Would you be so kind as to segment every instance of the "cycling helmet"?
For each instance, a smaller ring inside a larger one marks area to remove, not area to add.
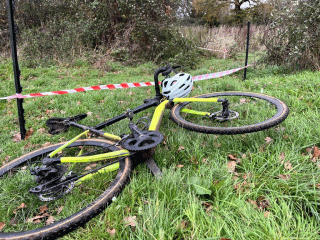
[[[164,79],[161,84],[162,90],[162,95],[166,97],[170,100],[174,98],[184,97],[188,95],[191,92],[193,84],[192,76],[190,74],[184,73],[180,73],[173,76],[174,77]]]

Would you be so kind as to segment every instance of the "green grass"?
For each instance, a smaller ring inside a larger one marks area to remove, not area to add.
[[[258,133],[232,136],[217,136],[191,132],[179,127],[168,119],[169,111],[165,112],[160,130],[165,136],[165,141],[158,146],[154,158],[156,162],[163,171],[163,178],[157,181],[143,164],[135,168],[130,181],[123,192],[108,209],[81,228],[67,235],[62,239],[98,239],[111,237],[107,230],[116,228],[115,239],[315,239],[319,239],[319,203],[320,192],[316,184],[320,183],[319,174],[319,164],[311,161],[311,157],[306,152],[306,148],[315,145],[320,147],[319,106],[320,73],[308,71],[289,73],[280,67],[258,66],[248,69],[247,80],[242,82],[243,72],[217,79],[196,82],[192,96],[217,91],[238,91],[261,92],[278,98],[287,103],[290,109],[290,116],[278,126]],[[31,128],[35,131],[27,141],[13,142],[13,135],[19,132],[16,104],[16,100],[0,101],[0,162],[11,160],[48,142],[54,143],[70,139],[81,131],[74,128],[63,134],[52,136],[42,131],[46,119],[53,116],[64,117],[84,113],[92,113],[81,122],[88,125],[95,125],[142,103],[143,99],[153,96],[154,90],[150,87],[124,90],[108,90],[26,99],[24,103],[27,130]],[[77,66],[65,67],[53,66],[49,67],[27,68],[21,65],[23,94],[105,84],[153,81],[153,71],[158,67],[151,63],[143,64],[137,67],[125,67],[112,63],[112,72],[102,72],[83,63]],[[207,60],[203,59],[197,69],[190,72],[193,76],[240,67],[244,63],[231,60]],[[11,62],[3,60],[0,65],[0,97],[14,94],[13,78]],[[107,128],[106,131],[119,134],[128,132],[126,120]],[[234,155],[241,161],[236,166],[234,173],[229,173],[227,166],[230,154]],[[200,194],[194,183],[195,179],[209,190],[211,194]],[[129,216],[136,217],[135,227],[126,226],[124,219]],[[135,118],[147,115],[151,117],[153,110],[149,109]],[[265,137],[273,138],[273,142],[266,146]],[[282,174],[290,175],[289,179],[279,178]],[[181,145],[184,149],[179,151]]]

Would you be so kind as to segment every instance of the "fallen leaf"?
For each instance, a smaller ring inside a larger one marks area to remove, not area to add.
[[[205,207],[206,213],[208,213],[213,209],[213,205],[212,204],[207,202],[202,202],[204,203],[200,203]]]
[[[188,222],[186,220],[182,220],[180,223],[180,229],[184,229],[188,226]]]
[[[184,167],[184,165],[180,164],[179,164],[175,167],[180,168]]]
[[[17,142],[21,141],[21,134],[19,133],[17,133],[13,135],[13,141],[15,142]]]
[[[227,168],[230,173],[234,173],[235,171],[236,165],[236,161],[228,161],[227,166]]]
[[[291,170],[292,168],[292,164],[288,161],[284,163],[284,166],[286,170]]]
[[[46,133],[46,129],[44,128],[40,128],[40,130],[39,128],[37,132],[41,134]]]
[[[47,109],[46,112],[46,114],[49,114],[54,112],[56,110],[51,110]]]
[[[18,222],[16,218],[13,217],[10,221],[10,225],[13,226],[17,226]]]
[[[289,180],[291,177],[291,175],[289,174],[281,174],[276,177],[277,178],[284,179],[285,180]]]
[[[13,211],[14,214],[16,214],[19,209],[23,209],[27,207],[25,203],[21,203],[20,206],[19,206],[14,210]]]
[[[229,159],[233,160],[237,160],[237,157],[234,155],[231,154],[227,156]]]
[[[0,222],[0,231],[1,233],[6,224],[4,223],[6,222]]]
[[[42,147],[46,147],[51,145],[51,142],[47,142],[43,144],[42,143]]]
[[[263,140],[265,140],[265,144],[261,145],[259,149],[259,151],[264,152],[266,147],[271,144],[274,140],[272,138],[268,137],[267,137]]]
[[[319,159],[320,153],[320,149],[316,146],[314,146],[313,149],[313,155],[312,159],[315,161]]]
[[[44,205],[39,207],[40,213],[41,214],[47,212],[48,209],[47,205]]]
[[[283,164],[285,158],[285,154],[283,151],[279,156],[280,163]]]
[[[257,199],[258,207],[261,211],[262,210],[266,208],[270,207],[270,203],[268,199],[265,198],[267,197],[261,196]]]
[[[124,218],[124,222],[125,226],[129,226],[134,227],[136,226],[135,220],[136,222],[136,216],[129,216]]]
[[[55,210],[57,210],[57,215],[58,215],[62,212],[63,208],[63,206],[61,206]]]
[[[265,211],[264,213],[264,217],[266,217],[266,218],[270,216],[271,213],[269,211]]]
[[[11,156],[7,155],[5,158],[5,163],[6,163],[10,160]]]
[[[177,153],[181,152],[180,151],[185,149],[185,147],[183,146],[179,146],[179,149],[178,147]]]
[[[92,112],[87,112],[87,115],[90,116],[92,115]]]
[[[275,140],[271,139],[273,138],[267,137],[263,140],[265,140],[267,144],[269,144],[273,142]]]
[[[251,177],[251,173],[249,172],[247,173],[246,173],[241,177],[246,180],[247,179]]]
[[[88,171],[89,171],[95,168],[97,165],[98,164],[94,163],[89,165],[84,169]]]
[[[306,151],[308,154],[312,152],[311,151],[314,149],[312,148],[307,148]]]
[[[242,98],[239,100],[241,104],[244,104],[250,102],[250,99]]]
[[[76,104],[76,105],[80,105],[81,103],[79,100]]]
[[[234,185],[234,189],[238,191],[239,192],[250,191],[250,183],[245,180],[242,182],[238,182]]]
[[[246,201],[255,207],[259,207],[257,205],[257,202],[258,201],[249,199]]]
[[[31,218],[27,219],[27,222],[37,224],[41,223],[41,218],[42,220],[43,216],[38,216]]]
[[[50,216],[46,221],[46,225],[49,225],[55,222],[55,220],[53,216]]]
[[[283,139],[288,139],[289,137],[289,135],[285,135],[284,134]]]
[[[107,226],[107,231],[110,235],[111,239],[112,238],[115,236],[116,230],[115,228],[111,229],[108,227]]]
[[[26,141],[29,137],[30,138],[34,131],[33,128],[30,128],[27,132],[25,136]]]
[[[240,159],[236,157],[236,154],[229,154],[227,157],[232,160],[235,160],[237,162],[235,163],[239,163],[242,161]]]

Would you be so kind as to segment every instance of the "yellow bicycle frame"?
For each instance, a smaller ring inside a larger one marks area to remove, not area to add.
[[[60,158],[61,163],[71,163],[90,162],[101,161],[107,159],[111,159],[120,157],[129,156],[130,152],[126,149],[122,149],[122,150],[101,154],[90,156],[63,157]],[[157,131],[160,126],[164,111],[169,105],[170,101],[166,100],[159,104],[156,108],[151,122],[149,128],[150,131]],[[76,181],[76,185],[80,184],[84,181],[93,178],[97,174],[105,173],[117,170],[119,167],[119,162],[113,164],[99,170],[95,173],[88,174]],[[176,98],[171,101],[175,103],[186,102],[217,102],[219,98]],[[88,130],[86,130],[54,151],[49,154],[49,157],[54,157],[57,153],[61,151],[83,136],[87,136]],[[113,141],[120,141],[121,137],[108,133],[104,133],[104,138]],[[211,114],[208,112],[203,112],[192,110],[186,109],[181,110],[184,112],[200,115],[206,115]]]

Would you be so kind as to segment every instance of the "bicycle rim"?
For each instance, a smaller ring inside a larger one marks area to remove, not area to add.
[[[0,193],[0,210],[1,214],[0,219],[5,225],[0,234],[0,239],[55,239],[67,233],[84,224],[105,209],[122,190],[129,178],[132,163],[129,157],[119,160],[119,167],[116,171],[95,174],[93,178],[85,181],[68,192],[64,189],[65,195],[55,200],[46,202],[40,201],[39,197],[29,193],[29,189],[37,185],[28,168],[39,165],[42,158],[64,143],[60,143],[51,146],[45,147],[27,154],[12,161],[0,168],[0,184],[1,188]],[[105,147],[109,147],[109,151],[116,151],[120,147],[113,146],[114,143],[103,139],[84,139],[75,142],[58,155],[69,156],[75,156],[80,150],[83,154],[90,152],[97,154],[101,152],[106,152]],[[65,164],[68,168],[65,174],[71,171],[75,174],[82,174],[107,164],[106,160],[101,162],[89,163]]]
[[[171,119],[179,125],[190,130],[204,133],[229,135],[249,133],[260,131],[275,126],[285,120],[289,113],[289,110],[286,104],[280,100],[276,98],[262,94],[243,92],[218,92],[197,96],[197,98],[211,98],[228,99],[229,105],[230,115],[228,120],[224,120],[220,117],[215,119],[208,117],[221,114],[222,107],[220,103],[214,103],[190,102],[180,103],[174,106],[171,112]]]

